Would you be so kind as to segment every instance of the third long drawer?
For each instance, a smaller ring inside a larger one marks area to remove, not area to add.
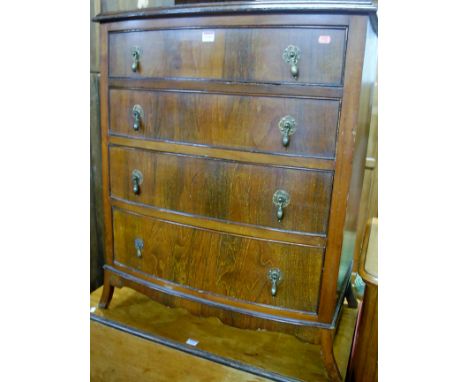
[[[113,197],[180,213],[288,231],[295,231],[326,235],[327,229],[333,178],[333,172],[279,167],[237,162],[224,160],[112,146],[110,150],[110,169],[111,193]]]

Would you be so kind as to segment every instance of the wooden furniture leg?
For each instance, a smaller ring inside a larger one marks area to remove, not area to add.
[[[115,286],[111,285],[109,272],[105,271],[104,274],[104,279],[103,290],[100,301],[99,302],[99,308],[103,309],[107,309],[109,305],[113,295],[114,291],[114,287]]]
[[[322,358],[329,380],[333,382],[341,382],[342,378],[335,359],[333,351],[333,331],[326,329],[321,329],[321,352]]]
[[[348,284],[348,285],[345,292],[345,297],[349,307],[354,309],[358,307],[358,303],[353,291],[351,281]]]

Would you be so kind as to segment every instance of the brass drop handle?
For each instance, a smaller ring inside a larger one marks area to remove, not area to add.
[[[134,194],[139,194],[139,180],[138,178],[134,176],[132,179],[133,183],[133,190]]]
[[[283,216],[283,208],[281,204],[278,206],[277,215],[278,221],[281,221]]]
[[[141,55],[141,49],[138,47],[133,47],[132,50],[131,55],[132,53],[132,58],[133,62],[132,63],[131,68],[133,72],[136,72],[138,68]]]
[[[292,116],[288,115],[280,119],[278,126],[282,136],[282,143],[284,147],[288,146],[290,142],[290,136],[294,134],[296,131],[296,122],[295,120]]]
[[[278,285],[282,279],[282,273],[280,269],[276,268],[270,268],[268,272],[268,277],[271,283],[271,294],[274,298],[276,296],[277,292]]]
[[[144,244],[143,240],[139,238],[136,238],[134,242],[135,247],[136,251],[136,256],[139,258],[143,257],[142,256],[142,251]]]
[[[140,187],[143,181],[143,177],[142,173],[138,170],[133,170],[132,175],[132,180],[133,192],[136,196],[137,195],[141,192]]]
[[[136,132],[137,131],[140,129],[142,118],[143,120],[144,115],[142,107],[140,105],[136,104],[137,105],[134,105],[132,110],[133,118],[133,128]]]
[[[284,61],[290,65],[290,71],[293,78],[297,80],[299,73],[298,63],[300,58],[300,50],[297,46],[291,45],[289,45],[284,51],[282,56]]]
[[[290,196],[288,192],[283,190],[278,190],[274,193],[273,198],[273,203],[277,208],[277,212],[276,214],[278,221],[281,221],[284,215],[284,208],[289,205],[290,201]]]

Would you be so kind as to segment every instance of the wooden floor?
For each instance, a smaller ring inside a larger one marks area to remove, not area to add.
[[[319,346],[303,342],[291,335],[280,333],[263,331],[243,330],[224,325],[216,317],[206,318],[193,316],[183,309],[168,308],[128,288],[116,289],[109,309],[103,311],[97,307],[101,292],[101,287],[91,294],[91,310],[94,318],[125,325],[139,332],[164,338],[190,349],[195,349],[185,344],[188,339],[198,341],[196,349],[218,355],[224,359],[251,365],[259,369],[265,369],[301,381],[326,381],[326,375],[321,359]],[[140,382],[153,381],[242,381],[265,381],[270,380],[248,373],[136,336],[95,321],[91,321],[91,382],[136,381]],[[343,376],[348,362],[357,311],[344,307],[340,326],[335,339],[335,355]]]

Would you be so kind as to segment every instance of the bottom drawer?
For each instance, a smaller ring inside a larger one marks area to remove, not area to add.
[[[113,213],[114,225],[114,264],[128,268],[153,276],[195,289],[248,302],[308,312],[316,312],[319,293],[324,250],[320,248],[274,242],[222,233],[178,224],[115,209]],[[276,284],[276,294],[272,290],[275,283],[271,280],[270,270],[275,269],[280,270],[281,278]]]

